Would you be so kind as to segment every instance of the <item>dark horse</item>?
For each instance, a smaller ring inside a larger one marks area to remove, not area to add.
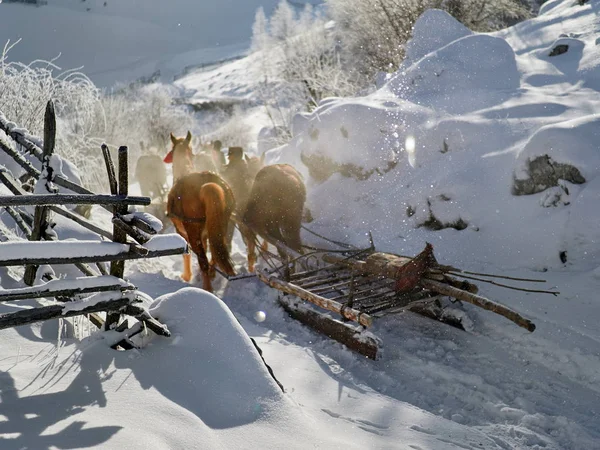
[[[212,293],[211,279],[215,277],[215,264],[227,275],[235,275],[226,240],[228,223],[235,208],[235,202],[232,191],[227,184],[219,175],[210,172],[188,173],[177,180],[168,195],[167,212],[177,231],[190,245],[197,257],[203,280],[203,288]],[[182,275],[183,281],[190,281],[192,275],[191,268],[191,255],[187,253],[184,257],[184,269]],[[210,264],[206,254],[210,247],[211,260]]]
[[[256,175],[241,221],[254,232],[268,241],[269,239],[278,241],[301,254],[302,246],[300,235],[301,223],[306,195],[306,189],[302,177],[298,171],[288,164],[277,164],[263,167]],[[256,260],[254,239],[248,239],[248,267],[250,271],[254,271],[254,264]]]

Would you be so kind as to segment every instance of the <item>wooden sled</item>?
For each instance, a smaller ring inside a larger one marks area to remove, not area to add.
[[[423,251],[413,258],[372,251],[367,254],[363,252],[347,255],[339,253],[323,253],[313,268],[294,273],[289,270],[257,270],[259,280],[289,296],[280,296],[280,304],[294,318],[371,359],[377,359],[382,344],[380,339],[366,330],[376,317],[409,311],[462,328],[459,319],[445,316],[439,300],[445,296],[470,303],[503,316],[531,332],[535,331],[535,324],[509,308],[479,295],[477,285],[455,277],[470,278],[469,273],[449,266],[440,265],[434,257],[432,245],[428,243]],[[545,280],[531,280],[512,278],[513,280],[542,282]],[[555,292],[530,290],[536,292],[559,294]],[[511,287],[492,282],[500,286]],[[486,282],[491,281],[477,278]]]

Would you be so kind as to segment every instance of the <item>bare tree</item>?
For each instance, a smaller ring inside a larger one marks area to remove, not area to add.
[[[431,8],[443,9],[473,31],[490,31],[504,27],[529,16],[530,12],[520,0],[341,0],[327,0],[328,8],[337,25],[338,40],[343,44],[343,56],[345,60],[356,62],[352,65],[369,77],[379,71],[391,72],[395,70],[404,58],[404,44],[411,38],[413,25],[423,12]]]

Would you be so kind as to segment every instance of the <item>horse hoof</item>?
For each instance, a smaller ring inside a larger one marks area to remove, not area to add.
[[[181,274],[181,279],[186,282],[190,282],[191,279],[191,275],[189,274]]]

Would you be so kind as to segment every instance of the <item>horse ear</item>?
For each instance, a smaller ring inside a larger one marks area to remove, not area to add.
[[[185,140],[186,144],[189,144],[190,143],[192,139],[192,135],[190,131],[188,130]]]
[[[171,131],[170,136],[171,142],[172,142],[174,146],[175,145],[177,144],[177,139],[173,134]]]
[[[266,151],[265,151],[261,154],[260,158],[259,163],[260,161],[260,166],[263,167],[265,162],[266,155]]]

